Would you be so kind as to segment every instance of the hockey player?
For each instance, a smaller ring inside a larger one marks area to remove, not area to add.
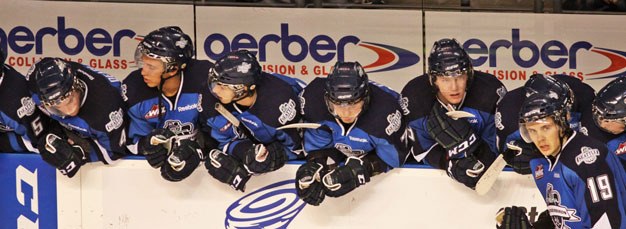
[[[209,154],[205,164],[209,174],[219,181],[228,184],[236,190],[244,191],[247,182],[251,176],[274,171],[282,167],[287,160],[302,158],[301,149],[301,138],[297,129],[289,129],[277,130],[281,126],[299,122],[301,118],[299,101],[297,95],[305,84],[292,78],[262,72],[261,67],[255,57],[245,49],[232,52],[217,60],[214,68],[210,70],[208,93],[203,95],[201,120],[206,124],[204,130],[213,138],[217,140],[217,144],[206,150]]]
[[[407,121],[416,138],[412,153],[417,161],[423,161],[427,164],[436,168],[446,170],[448,175],[453,179],[473,189],[487,167],[491,165],[497,155],[494,116],[497,102],[506,94],[506,89],[502,83],[492,75],[486,73],[474,71],[469,56],[455,39],[442,39],[435,42],[428,59],[428,73],[410,80],[402,91],[402,97],[401,104]],[[446,112],[459,110],[471,113],[473,117],[465,118],[457,118],[449,117]],[[409,138],[414,135],[408,134]]]
[[[130,119],[129,135],[130,141],[129,149],[136,154],[145,155],[149,164],[155,168],[159,168],[163,178],[170,181],[179,181],[189,176],[204,158],[204,154],[197,150],[202,147],[195,141],[199,123],[199,103],[202,96],[200,92],[207,79],[208,71],[213,65],[207,60],[192,60],[193,52],[193,46],[191,38],[178,27],[169,26],[160,28],[149,33],[137,47],[135,56],[139,69],[132,72],[124,79],[122,87],[124,100],[128,107],[128,115]]]
[[[568,113],[564,100],[559,98],[555,99],[548,94],[541,93],[532,95],[526,99],[522,105],[519,116],[520,134],[525,141],[533,143],[539,150],[543,157],[531,159],[530,164],[534,180],[548,207],[548,211],[556,228],[626,228],[626,187],[625,172],[615,154],[609,152],[604,144],[571,129],[566,117]],[[526,215],[517,218],[522,221],[528,227]],[[508,222],[514,224],[519,222]]]
[[[38,138],[46,127],[49,119],[37,108],[30,95],[25,77],[10,66],[4,64],[7,55],[0,48],[0,98],[4,98],[0,102],[0,152],[38,152],[36,145]]]
[[[38,149],[43,159],[69,177],[73,177],[82,165],[87,162],[101,161],[105,164],[109,164],[113,161],[126,155],[125,141],[126,137],[125,127],[126,122],[124,105],[120,93],[120,82],[113,77],[78,63],[56,58],[47,57],[36,63],[29,71],[26,77],[32,94],[32,98],[41,110],[63,127],[64,131],[56,131],[57,128],[51,128],[39,138]],[[106,102],[102,101],[106,98]]]
[[[306,129],[304,135],[304,148],[307,153],[306,162],[300,166],[296,174],[296,188],[298,196],[307,203],[313,205],[318,205],[324,200],[325,196],[340,197],[369,182],[371,177],[403,165],[406,159],[406,147],[401,141],[401,136],[405,131],[406,127],[402,119],[401,109],[398,103],[400,95],[388,88],[369,82],[367,74],[358,62],[337,62],[327,78],[316,78],[307,86],[301,96],[301,103],[303,107],[305,121],[321,124],[321,128],[313,129]]]
[[[607,144],[608,151],[614,153],[619,157],[622,164],[626,165],[626,133],[624,133],[626,126],[626,77],[620,77],[610,82],[599,91],[593,103],[592,109],[594,125],[590,125],[588,129],[589,136]]]
[[[523,142],[519,133],[518,118],[517,118],[522,101],[531,94],[540,93],[550,94],[554,97],[562,97],[566,99],[568,114],[568,122],[571,128],[582,133],[587,134],[587,127],[581,127],[592,125],[591,122],[581,122],[583,115],[590,116],[590,112],[585,111],[590,110],[592,101],[595,96],[595,92],[590,86],[578,79],[567,75],[558,74],[551,76],[540,74],[536,74],[531,76],[524,86],[515,89],[507,93],[498,105],[496,113],[496,128],[498,139],[498,146],[500,151],[509,165],[519,174],[530,174],[531,172],[528,163],[530,159],[541,155],[533,144]]]

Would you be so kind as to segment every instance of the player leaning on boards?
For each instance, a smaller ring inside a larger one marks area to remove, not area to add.
[[[406,150],[400,138],[405,131],[405,125],[402,121],[401,109],[398,103],[399,95],[390,89],[369,81],[367,75],[361,65],[357,62],[337,62],[327,78],[316,78],[307,86],[301,96],[301,101],[305,121],[322,124],[321,128],[304,130],[304,148],[307,153],[306,162],[298,170],[296,174],[296,187],[298,196],[310,205],[318,205],[324,200],[325,196],[336,197],[343,196],[356,188],[369,182],[371,177],[389,170],[393,168],[402,166],[406,158]]]
[[[0,152],[38,152],[36,146],[38,139],[46,128],[50,119],[41,112],[36,106],[31,97],[25,77],[10,66],[4,64],[6,58],[6,54],[0,47],[0,99],[0,138]]]
[[[212,138],[217,140],[216,144],[205,149],[209,154],[206,160],[205,165],[210,175],[221,182],[229,185],[237,190],[244,191],[246,183],[252,175],[258,175],[274,171],[282,167],[287,160],[302,158],[301,149],[301,138],[297,129],[287,129],[281,130],[276,128],[288,124],[296,123],[301,120],[299,100],[297,95],[302,90],[304,83],[291,77],[263,72],[260,65],[252,53],[246,50],[240,50],[231,52],[217,60],[214,68],[209,71],[209,86],[205,86],[205,93],[203,94],[201,120],[203,125],[202,131],[208,133]]]
[[[622,144],[626,141],[626,133],[624,132],[626,127],[626,76],[622,76],[610,82],[598,91],[597,95],[590,110],[593,114],[592,117],[594,124],[587,126],[589,136],[605,143],[609,151],[616,154],[621,161],[622,165],[626,165],[626,144]]]
[[[530,160],[530,166],[533,178],[547,205],[549,214],[555,228],[626,228],[626,174],[615,153],[609,152],[603,143],[572,130],[567,121],[568,110],[564,97],[554,97],[546,93],[538,93],[530,96],[523,102],[519,115],[520,134],[525,141],[534,143],[544,157],[535,158]],[[518,212],[517,214],[505,214],[501,228],[531,228],[525,215]],[[514,208],[509,208],[510,213]]]
[[[128,106],[128,114],[130,118],[129,137],[129,148],[134,154],[146,155],[149,164],[155,168],[160,168],[161,176],[165,179],[171,181],[179,181],[189,176],[204,158],[200,145],[196,142],[201,95],[202,84],[206,85],[208,70],[214,65],[208,61],[192,59],[193,55],[193,45],[189,36],[176,26],[169,26],[160,28],[149,33],[137,47],[135,56],[139,69],[132,72],[123,80],[122,90],[124,99]]]
[[[415,137],[412,153],[417,161],[423,161],[436,168],[446,170],[450,177],[468,187],[473,189],[487,167],[491,165],[497,155],[494,118],[495,108],[498,102],[506,92],[506,88],[497,78],[489,74],[473,70],[470,58],[455,39],[442,39],[435,42],[428,59],[428,73],[410,80],[402,91],[401,105],[406,119]],[[455,110],[459,110],[471,113],[473,117],[455,119],[445,114]]]
[[[107,164],[128,154],[125,146],[126,134],[126,112],[120,92],[120,82],[111,76],[81,64],[56,58],[46,57],[37,62],[29,71],[26,77],[32,94],[32,98],[42,111],[55,121],[51,122],[49,126],[55,126],[45,130],[37,145],[43,160],[57,168],[60,172],[69,177],[73,177],[85,162],[101,161]],[[107,102],[102,102],[105,97]]]
[[[593,88],[577,78],[566,75],[559,74],[551,76],[540,74],[533,74],[523,86],[515,89],[508,92],[497,106],[496,117],[496,128],[498,139],[498,146],[500,151],[509,165],[519,174],[531,174],[530,168],[528,163],[533,157],[542,157],[537,148],[531,143],[527,143],[522,140],[519,131],[519,119],[518,115],[523,101],[529,96],[533,94],[540,93],[548,94],[554,97],[565,99],[568,113],[567,115],[569,124],[572,129],[587,134],[587,129],[593,129],[593,124],[591,124],[591,104],[595,95]],[[591,125],[592,128],[582,127]]]

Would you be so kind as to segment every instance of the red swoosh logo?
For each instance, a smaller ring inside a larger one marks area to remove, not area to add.
[[[626,59],[622,56],[617,55],[613,53],[604,51],[603,50],[593,49],[592,52],[595,52],[605,56],[611,61],[611,65],[606,68],[597,72],[586,74],[589,75],[593,75],[602,74],[610,72],[613,72],[622,69],[626,67]]]
[[[362,43],[358,45],[369,49],[373,51],[378,55],[378,59],[374,62],[368,65],[364,66],[364,68],[373,68],[385,65],[391,63],[395,58],[395,54],[388,50],[382,48],[367,44]]]

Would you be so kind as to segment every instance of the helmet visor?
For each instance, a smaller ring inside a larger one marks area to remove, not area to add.
[[[68,116],[75,116],[78,112],[80,108],[81,100],[80,102],[81,92],[78,90],[74,89],[71,90],[65,95],[53,100],[46,100],[42,102],[44,109],[50,113],[59,116],[63,117]]]

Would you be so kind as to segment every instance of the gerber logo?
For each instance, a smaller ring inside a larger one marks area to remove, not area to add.
[[[346,53],[346,48],[350,46],[364,48],[374,52],[378,56],[372,63],[364,64],[364,68],[369,70],[369,73],[390,71],[409,67],[418,63],[420,59],[416,53],[402,48],[380,43],[363,41],[358,36],[348,35],[341,37],[333,37],[322,34],[316,35],[309,39],[297,34],[289,34],[289,23],[281,23],[279,34],[256,35],[245,33],[238,34],[230,38],[221,33],[212,33],[205,38],[203,47],[205,53],[210,59],[215,60],[231,51],[240,49],[244,47],[257,57],[260,62],[268,61],[268,49],[278,46],[284,58],[291,63],[298,63],[310,57],[315,61],[321,63],[328,63],[335,60],[342,61],[354,59]],[[302,74],[325,75],[330,72],[330,65],[328,69],[323,66],[310,67],[301,65],[296,72],[296,65],[287,64],[285,65],[263,65],[263,70],[287,75]],[[312,72],[301,71],[306,69]]]
[[[286,180],[275,183],[259,189],[243,197],[230,205],[226,211],[225,228],[286,228],[307,204],[298,198],[295,188],[295,180]]]
[[[473,67],[485,69],[485,72],[496,75],[499,79],[518,80],[527,80],[527,77],[535,73],[552,74],[567,74],[581,79],[588,78],[595,79],[614,78],[626,73],[626,52],[613,49],[598,47],[587,41],[577,41],[567,45],[559,40],[549,40],[542,44],[538,44],[531,40],[526,40],[519,28],[511,28],[511,39],[501,39],[491,42],[486,42],[478,38],[471,38],[465,41],[462,46],[471,55]],[[586,52],[591,52],[607,58],[609,62],[608,66],[592,67],[588,70],[586,69],[580,70],[579,62],[583,63],[580,59]],[[513,63],[524,69],[510,70],[499,68],[498,61],[509,61],[504,58],[512,58]],[[548,71],[544,72],[530,71],[543,66],[553,69],[565,69],[562,71]],[[511,55],[505,57],[502,55]]]

